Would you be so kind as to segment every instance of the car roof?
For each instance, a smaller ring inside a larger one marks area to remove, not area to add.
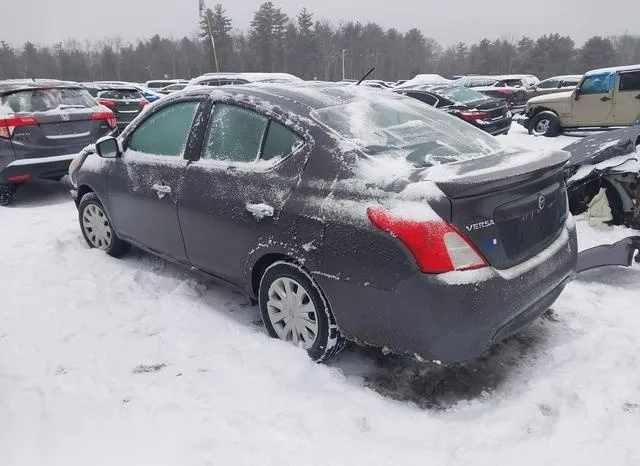
[[[545,81],[550,80],[557,79],[555,80],[568,79],[580,79],[584,76],[582,75],[576,74],[578,75],[562,75],[550,77],[545,79]]]
[[[631,71],[640,70],[640,64],[636,64],[638,65],[633,65],[614,67],[597,69],[589,71],[584,75],[587,76],[595,74],[606,73],[613,73],[627,71]]]
[[[265,100],[277,100],[285,107],[287,102],[297,104],[306,108],[310,111],[313,110],[342,104],[354,99],[360,95],[369,96],[373,99],[380,99],[380,91],[372,88],[334,83],[301,80],[297,82],[279,83],[250,83],[239,85],[232,85],[212,88],[208,87],[196,87],[182,91],[179,95],[213,95],[219,93],[249,97],[261,98]],[[392,93],[384,93],[384,95],[392,95]]]
[[[254,82],[274,80],[301,81],[298,77],[288,73],[271,73],[249,72],[244,73],[223,72],[219,73],[208,73],[189,80],[190,84],[196,84],[199,82],[220,79],[241,79],[250,82]]]
[[[101,90],[126,90],[138,92],[140,91],[135,86],[115,83],[101,82],[89,82],[87,83],[82,83],[83,87],[91,88]]]
[[[9,80],[0,80],[0,93],[6,93],[23,90],[46,88],[81,88],[82,86],[76,82],[51,79],[13,79]]]

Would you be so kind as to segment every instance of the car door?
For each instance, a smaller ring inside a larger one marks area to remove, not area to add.
[[[612,120],[612,100],[616,74],[604,72],[604,73],[591,74],[585,77],[577,90],[578,94],[577,99],[572,99],[571,125],[580,126],[607,126],[611,124]]]
[[[127,136],[123,142],[124,150],[122,156],[116,160],[110,173],[108,183],[110,213],[117,232],[123,238],[159,254],[186,263],[186,256],[177,213],[177,202],[187,163],[185,153],[190,136],[194,131],[192,125],[201,100],[182,100],[157,108]]]
[[[630,125],[640,119],[640,70],[619,73],[617,86],[614,94],[613,101],[614,124],[619,125]]]
[[[244,267],[250,251],[262,241],[267,242],[278,230],[280,234],[291,226],[292,218],[283,212],[283,208],[299,179],[309,150],[302,137],[286,126],[250,109],[217,102],[212,109],[200,157],[188,166],[178,207],[188,260],[194,266],[218,277],[237,284],[242,283]]]

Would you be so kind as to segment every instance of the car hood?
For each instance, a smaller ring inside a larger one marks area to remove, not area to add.
[[[571,100],[572,96],[572,91],[567,92],[561,92],[555,93],[534,97],[528,100],[529,104],[539,104],[559,102]]]

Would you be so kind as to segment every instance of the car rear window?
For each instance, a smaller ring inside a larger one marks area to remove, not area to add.
[[[523,83],[521,79],[506,79],[502,81],[506,86],[511,87],[523,87]]]
[[[75,88],[51,88],[49,89],[33,89],[15,92],[5,96],[2,101],[3,106],[11,108],[12,112],[19,113],[24,112],[28,113],[35,112],[43,112],[63,108],[75,107],[78,108],[89,108],[98,105],[95,101],[85,89]]]
[[[140,92],[133,90],[103,90],[98,93],[97,97],[104,99],[111,99],[122,100],[126,99],[133,100],[137,99],[139,100],[143,98]]]
[[[416,166],[423,167],[469,159],[498,152],[504,150],[495,138],[465,122],[410,98],[383,96],[377,95],[366,98],[359,97],[347,103],[312,111],[311,116],[344,139],[357,145],[367,154],[373,156],[384,156],[403,157]]]

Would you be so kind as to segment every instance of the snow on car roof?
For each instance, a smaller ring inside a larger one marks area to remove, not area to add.
[[[208,81],[214,79],[242,79],[251,82],[267,81],[271,80],[290,81],[302,81],[302,79],[294,75],[287,73],[271,73],[249,72],[243,73],[223,72],[221,73],[208,73],[192,79],[189,82],[189,84],[196,84],[204,81]]]
[[[46,87],[81,87],[79,83],[70,81],[66,81],[51,79],[13,79],[9,80],[0,80],[0,92],[10,92],[18,90],[36,89]]]
[[[618,72],[640,70],[640,64],[635,65],[631,65],[614,67],[597,69],[589,71],[584,76],[589,76],[594,74],[609,73],[614,73]]]

